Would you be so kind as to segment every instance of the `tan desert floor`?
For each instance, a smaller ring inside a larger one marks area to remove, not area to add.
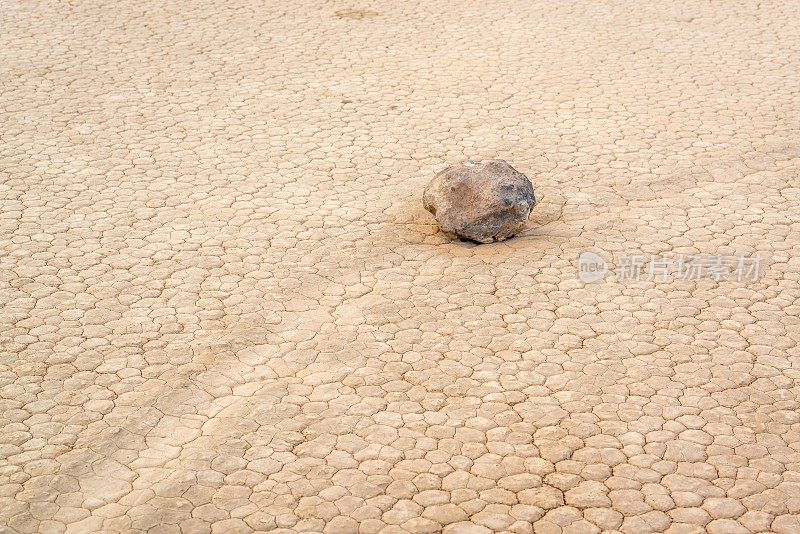
[[[449,532],[577,533],[800,533],[800,1],[599,2],[507,1],[392,2],[2,1],[0,15],[0,194],[3,198],[0,225],[0,532],[28,533]],[[523,235],[505,243],[478,246],[442,236],[421,203],[421,191],[436,171],[467,158],[504,158],[534,179],[540,200]],[[577,256],[590,249],[613,261],[627,252],[675,259],[681,254],[763,257],[760,279],[616,279],[585,285],[578,279]]]

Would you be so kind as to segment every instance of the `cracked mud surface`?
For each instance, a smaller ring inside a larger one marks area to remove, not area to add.
[[[797,1],[665,2],[284,2],[37,2],[2,0],[0,7],[0,532],[314,532],[715,533],[800,532],[800,254],[800,92],[800,5]],[[468,158],[502,157],[534,180],[540,200],[522,237],[483,247],[447,240],[421,205],[420,193],[435,171]],[[587,248],[607,253],[762,255],[769,263],[757,281],[578,282],[574,259]]]

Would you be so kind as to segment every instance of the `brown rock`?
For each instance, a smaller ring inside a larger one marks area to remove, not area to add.
[[[451,166],[437,174],[425,189],[423,196],[424,208],[434,215],[441,230],[464,239],[485,243],[504,240],[516,234],[521,230],[535,203],[534,189],[530,180],[503,160],[494,160],[479,164],[468,161],[464,164]]]

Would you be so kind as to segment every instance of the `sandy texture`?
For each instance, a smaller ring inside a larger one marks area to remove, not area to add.
[[[0,1],[0,533],[179,532],[485,533],[702,532],[800,532],[800,305],[800,92],[800,5],[797,1],[599,2],[511,1],[375,2]],[[434,173],[451,163],[499,157],[535,178],[539,202],[523,235],[505,243],[479,246],[447,240],[421,205],[420,194]],[[576,259],[587,248],[613,259],[623,253],[764,256],[764,273],[756,280],[578,281]]]

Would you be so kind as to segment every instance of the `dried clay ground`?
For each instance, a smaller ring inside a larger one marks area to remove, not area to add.
[[[796,1],[587,2],[521,1],[368,2],[1,0],[0,10],[0,533],[233,533],[257,531],[349,533],[713,533],[800,533],[800,91],[800,3]],[[421,191],[434,173],[453,162],[501,157],[534,179],[540,201],[522,235],[505,243],[480,246],[448,239],[421,206]],[[763,257],[759,279],[606,280],[583,285],[575,260],[586,249],[613,260],[628,252],[674,259],[681,254]]]

